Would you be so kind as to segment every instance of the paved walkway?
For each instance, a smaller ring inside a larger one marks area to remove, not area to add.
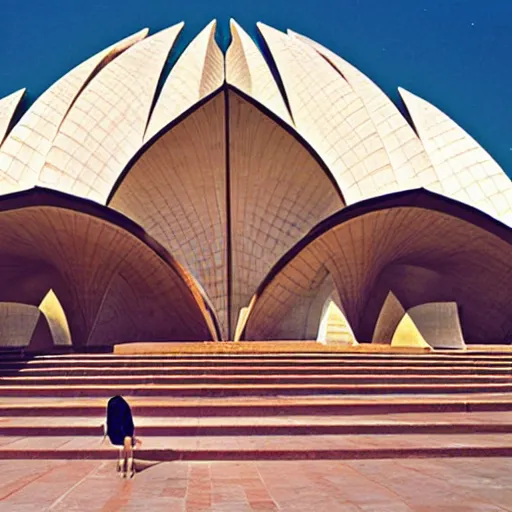
[[[305,461],[215,462],[203,463],[169,462],[146,467],[131,480],[122,480],[114,472],[114,461],[0,461],[0,512],[87,511],[114,512],[118,511],[229,512],[269,511],[358,512],[495,512],[512,511],[512,459],[415,459],[364,461]]]

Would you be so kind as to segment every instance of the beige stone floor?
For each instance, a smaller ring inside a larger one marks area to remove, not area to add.
[[[0,461],[0,512],[140,511],[233,512],[265,511],[362,512],[499,512],[512,511],[512,458],[469,459],[412,459],[357,461],[273,461],[247,462],[167,462],[147,467],[130,480],[123,480],[116,474],[113,461]]]

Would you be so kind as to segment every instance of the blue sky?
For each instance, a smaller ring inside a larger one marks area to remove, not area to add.
[[[24,86],[28,89],[26,106],[68,70],[109,44],[146,26],[153,32],[183,20],[187,24],[180,40],[181,48],[214,17],[219,21],[219,38],[226,45],[229,38],[228,21],[232,16],[250,33],[255,34],[255,22],[262,21],[282,30],[289,28],[315,39],[353,63],[378,83],[397,102],[397,87],[402,86],[432,102],[451,116],[485,147],[511,176],[512,173],[512,0],[326,0],[304,1],[262,0],[255,2],[228,0],[205,1],[193,0],[178,2],[167,0],[97,0],[79,1],[3,0],[0,24],[0,98]]]

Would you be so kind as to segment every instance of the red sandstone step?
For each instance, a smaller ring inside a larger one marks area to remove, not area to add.
[[[333,367],[337,368],[366,367],[387,368],[391,369],[404,367],[453,368],[472,368],[501,369],[512,371],[512,362],[499,362],[493,361],[485,362],[449,361],[445,362],[433,361],[384,361],[373,362],[366,360],[341,361],[329,360],[304,361],[300,360],[260,361],[227,361],[223,360],[213,361],[185,361],[179,360],[171,361],[150,361],[142,359],[127,361],[106,360],[54,361],[35,360],[18,363],[10,361],[0,363],[0,371],[23,369],[53,369],[62,368],[71,369],[85,366],[91,369],[101,369],[105,367],[124,368],[159,368],[171,366],[177,368],[213,368],[217,369],[239,367],[237,368],[273,367],[277,365],[281,367],[294,367],[325,368]]]
[[[260,416],[283,415],[295,416],[300,415],[361,415],[378,414],[451,412],[512,411],[512,399],[511,395],[493,394],[461,394],[459,395],[432,395],[356,397],[352,396],[341,397],[245,397],[241,399],[234,397],[174,397],[161,397],[157,399],[150,397],[130,397],[129,401],[136,417],[159,417],[166,416],[177,417],[246,416],[256,417]],[[0,417],[17,416],[105,416],[106,399],[89,397],[67,398],[48,398],[0,397]]]
[[[142,449],[136,450],[136,458],[146,460],[272,460],[295,459],[350,459],[424,457],[512,457],[512,437],[509,433],[498,436],[491,434],[476,434],[469,436],[399,434],[395,435],[368,436],[336,435],[280,436],[236,436],[152,437],[145,439]],[[97,437],[0,437],[0,459],[96,459],[117,458],[118,450],[106,444],[101,445]]]
[[[383,385],[369,384],[277,384],[270,385],[258,384],[230,384],[218,385],[210,384],[168,385],[142,384],[129,386],[117,385],[66,385],[62,387],[56,387],[52,385],[4,385],[0,386],[0,396],[32,396],[37,397],[92,396],[105,397],[119,394],[127,396],[174,396],[178,397],[227,396],[311,395],[319,394],[330,395],[376,395],[399,394],[466,393],[508,393],[512,391],[512,383],[501,383],[483,384],[387,384]]]
[[[141,359],[148,360],[169,360],[180,361],[201,360],[205,361],[234,360],[240,361],[249,360],[281,360],[285,359],[304,360],[356,360],[363,359],[371,361],[400,360],[431,360],[446,361],[469,360],[479,361],[512,360],[512,351],[505,354],[488,353],[482,354],[460,351],[454,351],[449,353],[431,352],[418,354],[396,353],[302,353],[298,352],[266,353],[220,353],[216,354],[208,353],[142,354],[121,354],[103,353],[99,354],[85,353],[77,353],[50,355],[22,355],[16,356],[18,360],[46,361],[91,360],[109,360],[124,361]],[[12,355],[4,357],[15,358]]]
[[[260,351],[251,353],[237,352],[213,353],[207,351],[164,353],[123,354],[110,352],[94,353],[87,352],[83,353],[74,352],[62,354],[54,354],[32,355],[31,358],[40,359],[77,359],[81,358],[98,359],[110,358],[121,359],[149,358],[158,359],[255,359],[259,358],[272,359],[290,358],[315,359],[358,359],[362,358],[371,359],[458,359],[462,358],[487,359],[512,358],[512,345],[511,350],[504,352],[482,352],[455,350],[438,350],[427,352],[414,353],[400,352],[357,352],[352,351],[344,352],[303,352],[296,350],[285,352],[264,352]],[[24,354],[19,357],[29,357]]]
[[[208,375],[240,375],[285,374],[300,375],[315,374],[334,375],[338,374],[349,375],[369,374],[376,375],[387,375],[391,373],[396,375],[409,374],[434,375],[512,375],[512,367],[500,367],[462,366],[449,366],[434,368],[427,366],[384,367],[380,366],[328,366],[324,367],[316,366],[254,366],[248,367],[230,366],[218,367],[186,366],[167,366],[117,367],[107,366],[101,367],[81,366],[68,367],[29,367],[18,369],[0,370],[0,376],[25,376],[30,377],[43,376],[66,376],[145,375],[149,373],[153,375],[204,375],[207,371]]]
[[[19,362],[26,362],[34,364],[46,364],[50,363],[69,364],[80,362],[86,362],[92,364],[100,362],[131,363],[143,361],[148,363],[195,364],[223,364],[227,363],[236,364],[275,364],[288,363],[299,364],[336,363],[343,364],[356,362],[369,364],[390,363],[412,364],[417,363],[429,364],[434,363],[472,364],[483,363],[491,363],[512,364],[512,354],[505,357],[485,356],[459,356],[455,357],[445,356],[414,356],[406,357],[400,356],[374,357],[370,356],[346,357],[340,357],[335,355],[309,356],[302,356],[298,354],[271,355],[267,354],[259,354],[251,357],[233,356],[178,356],[124,356],[106,355],[99,357],[65,357],[53,358],[39,357],[28,359],[20,359]],[[13,362],[17,360],[12,359],[6,362]]]
[[[146,384],[165,385],[193,385],[197,384],[214,385],[261,384],[265,385],[276,384],[288,385],[295,384],[324,384],[328,385],[341,384],[355,385],[366,384],[465,384],[512,383],[512,375],[483,375],[429,375],[413,374],[397,375],[393,374],[379,375],[319,375],[315,374],[297,375],[207,375],[154,375],[150,373],[138,376],[116,375],[108,375],[106,371],[103,376],[65,376],[57,377],[44,375],[35,377],[29,376],[0,376],[0,386],[63,386],[92,385],[96,386],[107,385],[142,385]]]
[[[512,413],[435,413],[382,415],[357,417],[345,416],[300,416],[290,417],[268,416],[256,418],[252,417],[209,417],[199,418],[177,417],[136,417],[137,436],[203,436],[310,435],[341,434],[345,435],[421,434],[464,434],[487,433],[512,433]],[[0,436],[103,436],[103,417],[74,417],[70,416],[50,417],[11,417],[0,418]]]

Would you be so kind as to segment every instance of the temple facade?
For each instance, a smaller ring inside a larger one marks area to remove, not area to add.
[[[405,90],[399,89],[408,117],[368,77],[330,50],[295,32],[283,32],[258,23],[263,51],[235,21],[231,21],[231,42],[225,54],[215,40],[216,22],[210,23],[181,54],[166,78],[161,73],[184,24],[177,24],[151,36],[146,29],[119,42],[77,66],[48,89],[24,114],[17,112],[24,90],[0,100],[0,346],[43,350],[54,346],[103,347],[130,341],[208,341],[317,340],[324,343],[372,343],[457,348],[472,344],[512,343],[512,181],[476,141],[435,106]]]

